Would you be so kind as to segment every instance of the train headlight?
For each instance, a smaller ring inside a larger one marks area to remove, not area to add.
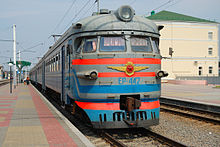
[[[87,79],[92,80],[96,80],[98,77],[98,71],[94,70],[91,70],[89,71],[80,72],[76,73],[76,74],[78,78]]]
[[[167,77],[168,75],[169,74],[165,71],[158,71],[156,74],[157,79],[158,78]]]
[[[93,79],[94,80],[98,78],[98,73],[96,71],[92,71],[90,74],[90,79]]]
[[[134,11],[130,6],[124,5],[126,6],[122,6],[118,9],[117,13],[120,20],[121,19],[123,21],[127,22],[132,20],[134,15]]]

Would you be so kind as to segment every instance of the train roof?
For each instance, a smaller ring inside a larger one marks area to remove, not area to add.
[[[76,30],[78,29],[74,29],[77,25],[81,25],[81,29],[78,31],[83,32],[102,31],[116,31],[121,30],[119,31],[127,30],[153,33],[155,34],[159,34],[157,26],[150,20],[146,18],[139,16],[134,15],[133,19],[130,21],[123,21],[118,18],[115,11],[113,14],[112,12],[109,14],[100,14],[92,16],[86,18],[81,20],[73,25],[72,27],[75,31]]]
[[[124,5],[126,6],[121,6],[118,10],[114,11],[109,11],[105,9],[100,10],[100,13],[96,13],[91,16],[85,18],[73,24],[72,25],[57,41],[51,48],[55,48],[68,37],[74,34],[81,34],[81,36],[103,35],[119,35],[123,33],[126,34],[126,33],[136,35],[147,35],[157,37],[159,37],[159,30],[155,23],[151,20],[142,16],[137,16],[134,11],[130,6]],[[121,8],[127,8],[131,9],[132,16],[129,21],[128,19],[124,20],[119,16]]]
[[[37,65],[49,54],[55,49],[70,36],[75,34],[79,34],[79,36],[83,36],[102,35],[119,35],[123,34],[142,35],[146,35],[150,36],[159,37],[159,30],[157,25],[151,20],[144,17],[135,15],[135,13],[133,9],[129,6],[125,5],[126,6],[121,6],[118,10],[114,11],[109,11],[105,9],[100,10],[100,13],[96,13],[91,16],[85,18],[73,24],[72,25],[50,48],[44,56],[38,63]],[[123,18],[123,16],[124,11],[126,15]],[[129,14],[130,12],[130,16],[129,18]]]

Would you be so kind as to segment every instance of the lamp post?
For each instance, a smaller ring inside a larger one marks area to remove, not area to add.
[[[13,65],[12,60],[11,62],[11,58],[10,57],[10,62],[8,64],[10,68],[10,93],[12,93],[12,75],[11,77],[12,73],[12,70],[11,69]]]
[[[16,74],[16,26],[14,23],[13,28],[13,46],[14,54],[13,52],[14,56],[14,71],[13,76],[14,78],[13,77],[14,83],[14,89],[15,89],[17,84],[17,80],[15,79],[17,79]]]

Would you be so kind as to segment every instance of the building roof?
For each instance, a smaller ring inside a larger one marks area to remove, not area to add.
[[[213,23],[217,23],[217,22],[204,19],[194,17],[185,15],[172,12],[168,11],[164,11],[166,10],[162,11],[161,11],[155,14],[154,13],[153,11],[153,15],[147,17],[148,19],[155,20],[170,21],[174,21],[189,22],[198,22]]]

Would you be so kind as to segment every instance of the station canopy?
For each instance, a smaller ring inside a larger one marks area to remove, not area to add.
[[[25,61],[16,61],[16,66],[21,69],[26,66],[30,66],[31,64],[31,62]],[[20,65],[20,66],[19,67],[19,65]]]

